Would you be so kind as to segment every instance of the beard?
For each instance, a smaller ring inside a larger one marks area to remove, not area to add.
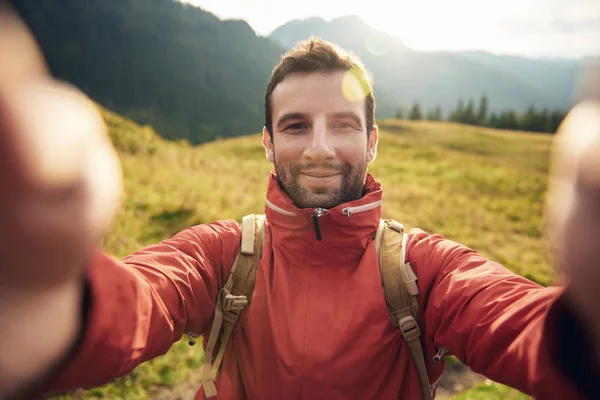
[[[329,163],[323,164],[318,163],[296,164],[286,164],[278,163],[275,158],[275,168],[280,186],[292,201],[297,208],[315,208],[319,207],[329,209],[333,208],[343,203],[359,199],[363,196],[365,182],[367,170],[367,164],[366,160],[362,164],[354,166],[348,163],[337,165]],[[314,187],[310,189],[303,187],[299,182],[301,173],[313,169],[321,169],[330,170],[341,175],[341,185],[338,187],[322,186],[324,187]]]

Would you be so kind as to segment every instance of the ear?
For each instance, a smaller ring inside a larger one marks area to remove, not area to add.
[[[367,162],[369,163],[375,160],[377,154],[378,138],[378,127],[377,125],[373,125],[373,129],[371,131],[369,135],[367,146]]]
[[[263,127],[263,129],[262,142],[266,152],[266,156],[269,161],[274,164],[274,147],[272,139],[266,127]]]

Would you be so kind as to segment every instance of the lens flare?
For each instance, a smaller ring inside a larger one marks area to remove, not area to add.
[[[352,68],[346,72],[342,84],[342,93],[345,99],[351,102],[358,102],[366,98],[369,92],[369,85],[367,81],[365,81],[364,76],[361,80],[362,72],[357,68]]]

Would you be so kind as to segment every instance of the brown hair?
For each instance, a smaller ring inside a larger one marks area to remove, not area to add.
[[[375,122],[375,103],[371,83],[365,68],[356,55],[348,52],[336,45],[315,37],[310,37],[309,39],[299,42],[290,50],[283,55],[279,64],[274,68],[266,90],[265,103],[265,126],[272,138],[273,130],[271,96],[276,86],[284,80],[286,76],[296,73],[353,71],[363,87],[367,88],[368,92],[365,98],[366,124],[367,135],[369,135]]]

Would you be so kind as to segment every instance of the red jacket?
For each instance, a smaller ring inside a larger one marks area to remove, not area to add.
[[[229,345],[217,385],[219,399],[398,399],[420,399],[418,375],[399,331],[391,325],[385,306],[373,238],[380,219],[381,186],[368,175],[366,195],[359,200],[338,206],[319,218],[323,241],[317,241],[309,209],[297,209],[279,187],[272,174],[267,195],[266,247],[258,270],[252,305],[242,313]],[[187,330],[208,336],[217,294],[227,278],[240,241],[240,230],[236,221],[221,221],[186,229],[170,239],[145,248],[118,261],[98,251],[89,270],[89,289],[92,300],[81,345],[52,382],[52,391],[103,384],[130,371],[140,363],[165,353]],[[478,255],[475,251],[439,236],[411,230],[406,253],[419,279],[421,336],[430,382],[437,382],[445,366],[432,358],[443,347],[477,372],[542,399],[578,399],[581,395],[558,371],[542,346],[547,312],[563,292],[560,288],[544,288]],[[369,204],[376,207],[346,216],[341,209]],[[195,399],[205,398],[201,389]]]

